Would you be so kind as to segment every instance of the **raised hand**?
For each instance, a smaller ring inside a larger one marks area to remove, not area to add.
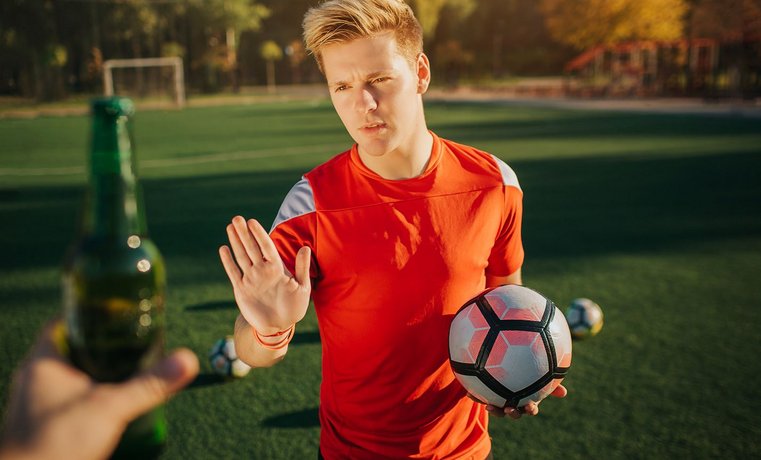
[[[251,219],[247,221],[242,216],[236,216],[226,228],[230,245],[219,247],[221,261],[233,288],[235,299],[242,316],[258,333],[265,335],[286,329],[302,319],[306,313],[309,302],[311,287],[309,276],[310,254],[309,247],[303,247],[298,251],[295,262],[295,277],[286,270],[274,244],[267,233],[258,221]]]

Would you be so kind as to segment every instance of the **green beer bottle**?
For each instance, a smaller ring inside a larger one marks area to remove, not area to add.
[[[131,123],[134,107],[130,99],[113,97],[94,100],[92,104],[92,134],[89,165],[89,178],[80,234],[65,258],[62,281],[63,307],[71,362],[98,382],[119,382],[150,366],[164,355],[164,302],[166,279],[164,262],[156,246],[148,237],[140,188],[136,175],[136,164]],[[166,437],[166,422],[162,406],[131,422],[112,458],[155,458],[162,452]]]

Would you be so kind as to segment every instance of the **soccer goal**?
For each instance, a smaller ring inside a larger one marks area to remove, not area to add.
[[[144,100],[152,100],[161,101],[169,97],[173,100],[175,105],[181,108],[185,105],[185,90],[182,59],[178,57],[118,59],[104,61],[103,66],[104,92],[107,97],[117,94]]]

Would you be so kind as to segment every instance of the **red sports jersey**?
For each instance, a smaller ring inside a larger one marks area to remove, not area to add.
[[[270,233],[288,269],[293,272],[296,251],[304,244],[312,249],[311,272],[314,304],[318,318],[323,350],[320,416],[321,428],[320,448],[325,458],[377,459],[381,458],[484,459],[491,449],[485,407],[470,400],[448,365],[448,333],[451,319],[462,304],[485,288],[485,275],[504,276],[514,273],[523,263],[523,250],[521,241],[522,193],[514,173],[504,162],[487,153],[435,137],[428,167],[420,176],[405,180],[384,180],[361,162],[356,145],[306,174],[287,195]]]

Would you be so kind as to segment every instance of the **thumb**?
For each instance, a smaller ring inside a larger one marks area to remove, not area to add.
[[[311,250],[308,246],[301,247],[296,255],[295,266],[295,277],[300,286],[307,288],[310,288],[310,280],[309,276],[310,272]]]
[[[160,404],[191,382],[198,373],[199,369],[198,359],[194,353],[186,348],[180,348],[149,369],[122,383],[115,385],[108,390],[112,393],[109,402],[113,411],[128,421],[132,420]]]
[[[567,389],[561,384],[560,383],[550,394],[555,397],[561,398],[565,397],[568,393]]]

